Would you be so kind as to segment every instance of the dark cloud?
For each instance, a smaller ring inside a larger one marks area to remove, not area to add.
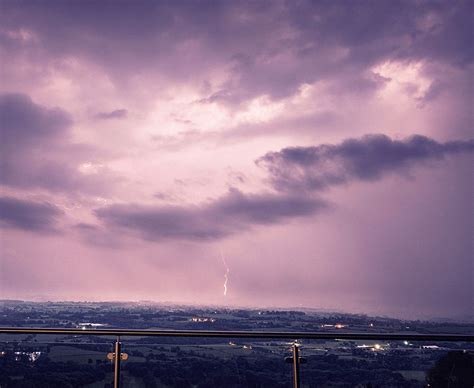
[[[51,109],[34,103],[29,96],[21,94],[5,94],[0,96],[0,134],[2,139],[0,165],[0,182],[6,185],[18,187],[55,187],[63,185],[73,174],[65,163],[54,163],[54,153],[68,141],[69,131],[72,121],[67,113],[59,109]]]
[[[379,85],[366,74],[372,66],[388,60],[414,61],[423,60],[443,63],[464,68],[474,61],[474,49],[472,43],[472,1],[398,1],[382,0],[374,2],[320,1],[309,1],[293,2],[219,2],[211,1],[174,3],[153,1],[94,2],[84,6],[82,1],[48,2],[48,6],[32,1],[19,2],[3,1],[1,22],[6,31],[17,31],[19,26],[35,34],[38,50],[34,50],[22,40],[15,39],[15,34],[4,33],[0,38],[0,44],[11,52],[27,49],[50,58],[73,56],[91,61],[106,70],[116,82],[123,82],[131,72],[160,73],[169,81],[207,80],[213,69],[226,67],[232,75],[227,81],[211,90],[203,102],[237,103],[256,95],[266,94],[278,98],[292,94],[302,83],[331,78],[336,79],[349,90],[372,90]]]
[[[125,109],[119,109],[108,112],[99,112],[95,117],[98,119],[104,120],[113,119],[123,119],[127,117],[128,113],[129,112]]]
[[[86,191],[98,193],[106,189],[106,184],[112,181],[105,178],[107,171],[101,171],[102,174],[93,174],[86,176],[78,171],[79,165],[84,162],[94,162],[95,151],[90,147],[72,143],[70,137],[70,129],[73,121],[68,113],[58,108],[48,108],[33,102],[29,96],[21,94],[2,94],[0,98],[0,136],[1,140],[0,171],[0,183],[4,185],[26,189],[35,188],[42,188],[54,191]]]
[[[15,228],[37,232],[51,232],[55,230],[56,223],[63,212],[53,205],[46,202],[35,202],[9,197],[0,197],[0,226]]]
[[[410,168],[421,163],[443,159],[448,155],[466,152],[474,152],[474,140],[439,143],[427,137],[416,135],[404,140],[393,140],[385,135],[367,135],[359,139],[348,139],[337,145],[323,145],[312,147],[294,147],[282,149],[281,151],[268,153],[256,161],[257,165],[264,167],[269,173],[272,184],[278,190],[291,192],[305,190],[319,190],[353,180],[361,180],[368,181],[380,179],[384,175],[391,172],[405,172]]]
[[[384,84],[371,73],[371,67],[386,61],[427,61],[444,63],[462,68],[472,63],[474,56],[471,22],[473,6],[471,2],[437,2],[383,1],[373,2],[367,7],[368,2],[323,1],[316,2],[302,1],[297,3],[289,2],[269,10],[263,6],[258,9],[246,10],[254,16],[246,27],[262,40],[249,38],[246,47],[229,45],[235,49],[231,61],[234,78],[220,90],[210,95],[208,101],[236,102],[259,94],[267,94],[276,99],[294,93],[299,85],[324,80],[332,80],[336,89],[351,93],[367,94]],[[269,34],[273,34],[271,41],[267,40]]]
[[[312,215],[326,207],[326,203],[322,200],[305,197],[268,194],[245,194],[235,189],[231,189],[228,194],[213,201],[197,206],[149,206],[129,204],[123,205],[115,205],[95,210],[95,214],[100,220],[109,225],[137,232],[143,237],[150,240],[172,239],[195,240],[204,241],[218,239],[250,228],[256,225],[268,225],[277,223],[297,217],[303,217]]]
[[[64,139],[67,134],[68,128],[72,125],[72,120],[66,112],[57,108],[50,109],[34,103],[29,96],[22,94],[4,94],[0,96],[0,133],[2,141],[2,152],[16,151],[17,146],[26,144],[30,147],[32,143],[40,144],[43,142],[58,138]]]

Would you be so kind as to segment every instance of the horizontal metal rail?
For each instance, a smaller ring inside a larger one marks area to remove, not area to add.
[[[277,331],[226,331],[204,330],[151,330],[129,329],[86,329],[50,328],[0,327],[0,334],[28,334],[73,335],[116,336],[124,337],[131,336],[171,337],[224,338],[246,338],[279,339],[346,340],[387,340],[430,341],[469,342],[474,342],[474,334],[421,334],[387,333],[362,333],[340,332],[295,332],[287,331],[283,332]]]
[[[441,342],[447,341],[464,342],[474,342],[474,335],[468,334],[415,334],[393,333],[363,333],[337,332],[296,332],[288,331],[284,332],[268,331],[226,331],[204,330],[150,330],[128,329],[84,329],[52,328],[0,327],[0,334],[28,334],[71,335],[116,336],[114,356],[114,388],[119,388],[121,379],[121,361],[122,355],[120,338],[131,336],[136,337],[142,337],[146,336],[157,337],[216,338],[294,339],[331,340],[376,340],[432,341]],[[300,388],[300,378],[299,367],[300,359],[297,344],[293,344],[293,388]]]

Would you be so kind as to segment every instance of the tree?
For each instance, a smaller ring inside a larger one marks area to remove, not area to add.
[[[474,356],[468,353],[459,351],[451,351],[437,361],[434,367],[428,371],[427,380],[430,385],[435,388],[445,388],[449,387],[454,388],[472,388],[474,385]]]

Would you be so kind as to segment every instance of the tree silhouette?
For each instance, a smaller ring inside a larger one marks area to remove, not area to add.
[[[434,367],[428,371],[427,380],[431,387],[438,388],[472,388],[474,385],[474,356],[466,352],[458,351],[451,351],[437,361]]]

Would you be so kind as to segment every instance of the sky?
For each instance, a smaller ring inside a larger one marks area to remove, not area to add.
[[[57,300],[138,300],[205,305],[309,308],[410,318],[472,318],[474,266],[473,85],[474,54],[472,21],[473,1],[361,1],[92,1],[0,1],[0,299]]]

